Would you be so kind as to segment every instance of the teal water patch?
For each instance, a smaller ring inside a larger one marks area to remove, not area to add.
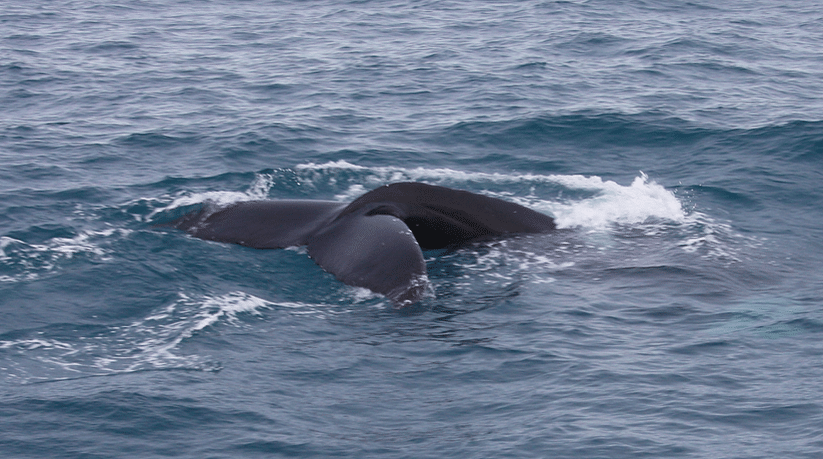
[[[796,303],[792,300],[773,298],[755,297],[751,301],[725,308],[723,315],[727,317],[714,326],[706,330],[706,333],[716,335],[747,335],[770,339],[790,338],[810,334],[817,334],[823,331],[823,322],[815,318],[814,314],[810,316],[809,306]]]

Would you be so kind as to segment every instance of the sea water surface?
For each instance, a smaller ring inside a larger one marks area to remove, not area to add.
[[[823,191],[823,13],[818,2],[726,1],[289,1],[6,1],[0,7],[0,452],[3,458],[225,457],[522,458],[819,458],[823,452]],[[264,251],[200,240],[159,225],[202,203],[291,198],[349,201],[379,185],[414,180],[476,192],[519,203],[555,217],[559,231],[425,252],[432,294],[416,306],[399,310],[379,295],[343,284],[314,264],[303,248]]]

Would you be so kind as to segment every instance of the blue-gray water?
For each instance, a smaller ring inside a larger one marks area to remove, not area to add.
[[[112,2],[34,0],[3,2],[0,14],[0,458],[310,457],[439,458],[535,457],[540,458],[818,458],[823,454],[823,211],[823,14],[817,1],[736,1],[429,1],[189,2],[127,0]],[[555,217],[562,229],[553,234],[496,241],[425,254],[434,295],[409,310],[396,310],[381,297],[343,284],[316,266],[302,249],[263,251],[209,242],[155,226],[200,202],[266,198],[351,199],[380,185],[404,179],[444,185],[516,201]]]

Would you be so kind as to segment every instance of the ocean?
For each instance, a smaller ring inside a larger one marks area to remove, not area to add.
[[[823,194],[823,15],[818,2],[727,1],[306,1],[33,0],[3,2],[0,12],[0,458],[329,458],[818,458],[823,456]],[[262,199],[319,199],[346,202],[384,184],[415,181],[461,189],[521,204],[555,218],[559,230],[424,251],[431,291],[423,301],[400,310],[379,294],[340,282],[313,262],[303,247],[266,251],[202,240],[162,225],[199,205]]]

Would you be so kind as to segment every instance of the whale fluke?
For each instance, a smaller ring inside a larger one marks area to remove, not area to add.
[[[385,296],[400,307],[420,301],[428,289],[425,264],[421,250],[443,248],[467,242],[518,234],[550,232],[557,227],[551,217],[514,203],[465,191],[420,183],[406,182],[386,185],[364,194],[349,204],[332,201],[294,200],[274,200],[239,202],[220,208],[208,206],[174,221],[170,225],[202,239],[238,244],[259,249],[272,249],[306,245],[311,258],[320,266],[346,284],[369,289]]]

